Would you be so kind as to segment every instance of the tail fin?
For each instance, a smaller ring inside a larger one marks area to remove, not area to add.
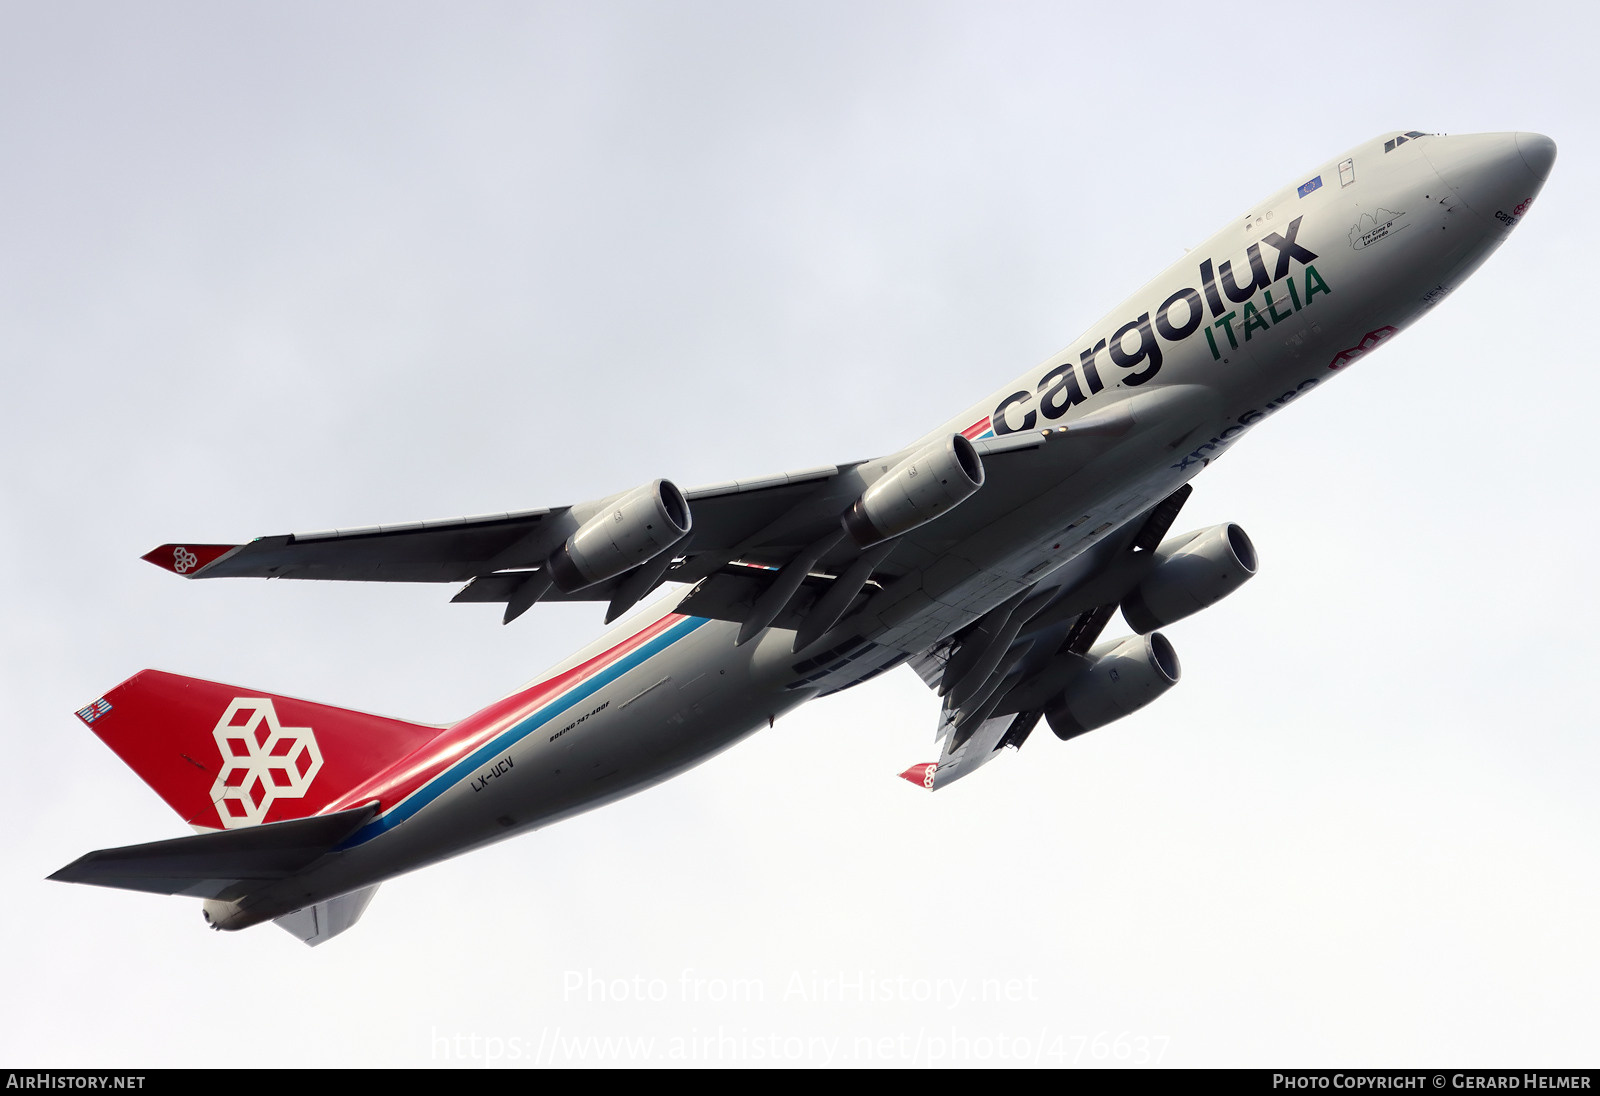
[[[441,729],[153,670],[144,670],[76,714],[191,826],[231,829],[316,815],[354,788],[436,736]]]

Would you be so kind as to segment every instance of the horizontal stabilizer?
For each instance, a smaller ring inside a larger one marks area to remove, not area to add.
[[[165,894],[225,900],[236,898],[245,887],[286,878],[304,869],[332,849],[376,814],[379,805],[375,802],[353,809],[325,815],[202,834],[88,853],[51,875],[49,879]]]
[[[273,922],[295,935],[308,945],[313,947],[323,943],[353,926],[364,912],[378,888],[378,883],[277,918]]]

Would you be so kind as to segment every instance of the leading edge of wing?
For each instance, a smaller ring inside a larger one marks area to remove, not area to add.
[[[394,524],[322,530],[263,537],[242,545],[166,544],[140,558],[187,578],[249,577],[368,581],[461,582],[477,573],[474,567],[523,537],[557,509],[538,509]]]
[[[185,578],[249,577],[349,581],[463,583],[498,572],[538,566],[569,532],[567,528],[616,495],[574,506],[516,511],[406,523],[330,529],[265,537],[241,545],[178,543],[164,544],[141,557]],[[852,462],[763,477],[706,485],[683,493],[693,516],[691,555],[666,580],[695,582],[737,553],[754,552],[761,563],[768,557],[787,559],[835,524],[862,488],[859,476],[841,475],[867,462]],[[1014,455],[1057,441],[1059,436],[1109,440],[1121,436],[1137,417],[1129,399],[1077,422],[1043,431],[1021,431],[977,443],[978,451],[1000,468],[1015,461]],[[611,597],[607,591],[594,590],[595,597]]]
[[[460,583],[504,568],[525,544],[540,539],[550,520],[574,508],[556,507],[393,524],[329,529],[263,537],[242,545],[166,543],[140,558],[185,578],[257,577],[320,580]],[[840,474],[841,466],[824,466],[784,474],[707,485],[684,492],[693,510],[697,549],[731,548],[765,527],[802,497],[813,493]],[[531,561],[510,562],[511,566],[527,566]]]

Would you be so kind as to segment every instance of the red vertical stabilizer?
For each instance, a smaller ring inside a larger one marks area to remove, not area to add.
[[[76,714],[191,826],[230,829],[315,815],[344,794],[435,737],[441,729],[153,670],[145,669]]]

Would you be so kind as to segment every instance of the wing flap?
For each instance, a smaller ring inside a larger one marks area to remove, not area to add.
[[[465,586],[451,599],[453,603],[507,603],[523,582],[536,573],[528,571],[509,571],[476,577]]]
[[[1043,705],[1071,679],[1070,660],[1088,652],[1108,624],[1125,594],[1144,577],[1153,558],[1150,550],[1163,539],[1193,489],[1187,483],[1096,546],[1084,558],[1085,567],[1062,580],[1054,592],[1035,586],[1024,603],[1020,594],[1011,600],[1037,609],[1017,608],[1027,618],[1010,627],[1008,606],[1004,604],[960,633],[913,656],[909,661],[927,687],[945,692],[934,739],[943,746],[926,785],[936,790],[971,773],[994,758],[1005,745],[1019,748],[1040,719]],[[965,672],[972,680],[948,681],[949,674]],[[996,642],[1008,644],[1002,653],[993,649]]]
[[[757,600],[772,581],[772,572],[765,568],[734,565],[728,565],[720,572],[701,581],[680,602],[676,611],[689,615],[740,623],[748,618]],[[805,610],[814,602],[817,591],[830,580],[822,577],[808,575],[802,581],[801,590],[769,625],[780,628],[797,628],[804,617]]]
[[[954,749],[947,747],[934,769],[930,788],[936,791],[975,771],[998,755],[1007,733],[1018,716],[1011,714],[985,720]]]

